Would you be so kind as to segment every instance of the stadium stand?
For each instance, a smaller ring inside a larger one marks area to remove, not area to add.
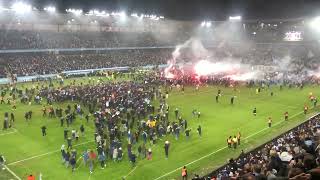
[[[204,178],[213,179],[217,178],[220,179],[281,179],[292,178],[297,175],[304,176],[300,173],[307,173],[311,175],[311,179],[320,179],[319,167],[320,163],[319,156],[320,149],[318,144],[320,133],[320,114],[317,114],[307,121],[267,143],[247,153],[242,152],[238,158],[229,160],[229,163],[213,172]]]

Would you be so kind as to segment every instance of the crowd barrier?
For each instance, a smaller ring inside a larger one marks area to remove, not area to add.
[[[60,73],[64,75],[66,76],[75,75],[87,75],[87,74],[96,72],[101,71],[120,71],[122,72],[130,70],[130,67],[128,66],[124,66],[126,67],[120,67],[104,68],[92,69],[80,70],[64,71]],[[49,74],[45,75],[41,75],[25,76],[17,77],[17,82],[29,82],[34,80],[41,79],[56,78],[58,74]],[[0,78],[0,84],[8,84],[10,83],[10,79],[8,78]],[[150,69],[156,67],[152,65],[148,65],[150,66],[146,66],[140,67],[143,69]],[[168,65],[162,64],[164,65],[158,65],[159,68],[163,68],[167,66]]]

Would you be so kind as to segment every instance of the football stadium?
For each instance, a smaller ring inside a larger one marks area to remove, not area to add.
[[[320,1],[233,1],[149,1],[144,0],[130,1],[75,0],[55,1],[10,1],[2,0],[0,6],[0,180],[171,180],[175,179],[190,180],[227,180],[231,179],[248,180],[320,180],[320,108],[318,101],[320,94],[320,15]]]

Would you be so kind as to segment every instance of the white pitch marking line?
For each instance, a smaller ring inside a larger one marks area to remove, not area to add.
[[[135,171],[138,166],[137,166],[132,170],[125,176],[123,177],[125,178],[129,176],[129,175]]]
[[[10,169],[5,165],[4,166],[16,179],[21,180],[21,178]]]
[[[13,162],[8,164],[8,165],[12,165],[22,162],[30,160],[36,158],[44,156],[55,153],[61,151],[59,150],[54,150],[56,151],[51,151],[46,153],[34,156],[24,159]],[[75,147],[79,146],[93,142],[95,141],[93,140],[89,141],[87,141],[73,146]]]
[[[227,146],[226,146],[224,147],[223,147],[202,157],[200,157],[200,158],[193,161],[183,166],[188,166],[203,159],[219,152],[227,148]],[[169,172],[161,176],[154,179],[154,180],[158,180],[171,174],[181,169],[182,168],[184,167],[182,166],[178,168],[176,168],[176,169]],[[245,138],[243,139],[247,139],[260,133],[268,129],[271,129],[268,127],[266,128],[265,128],[248,136]],[[301,112],[297,113],[290,117],[290,119],[296,116],[301,114],[302,113],[303,113],[303,111]],[[275,126],[285,121],[286,120],[281,120],[283,121],[280,121],[274,124],[274,126]],[[316,116],[320,114],[318,113],[313,116],[309,118],[308,119],[308,120],[311,119]],[[306,122],[305,120],[304,122]]]

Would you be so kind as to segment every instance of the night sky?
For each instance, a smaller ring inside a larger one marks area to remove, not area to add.
[[[89,10],[94,8],[108,10],[124,10],[130,13],[133,12],[163,15],[167,18],[185,20],[201,20],[205,19],[214,20],[224,20],[231,15],[240,15],[245,19],[263,19],[286,18],[295,18],[299,17],[320,15],[320,0],[28,0],[24,0],[28,2],[34,2],[31,4],[41,7],[50,4],[57,6],[60,10],[64,10],[67,8],[80,8],[88,11]]]

